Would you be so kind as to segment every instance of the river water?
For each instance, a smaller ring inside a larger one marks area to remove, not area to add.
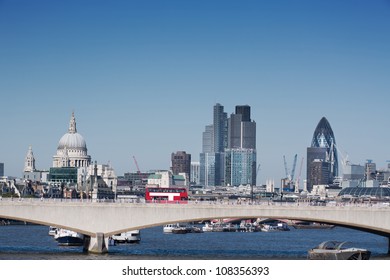
[[[161,227],[150,228],[141,230],[141,242],[137,244],[130,244],[111,246],[108,254],[91,254],[83,252],[82,247],[74,247],[58,246],[53,237],[48,235],[48,227],[36,225],[12,225],[8,226],[0,226],[0,259],[5,260],[72,260],[76,259],[85,260],[89,259],[98,260],[123,260],[127,259],[142,260],[158,260],[181,259],[206,260],[221,259],[284,260],[301,260],[307,258],[307,251],[325,240],[350,241],[356,247],[365,248],[372,251],[372,259],[390,259],[387,255],[388,242],[387,238],[368,233],[341,227],[336,227],[332,229],[295,229],[290,227],[291,231],[261,232],[246,233],[242,232],[210,232],[198,234],[193,233],[185,234],[164,234]]]

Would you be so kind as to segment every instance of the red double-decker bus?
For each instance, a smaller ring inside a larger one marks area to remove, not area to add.
[[[153,187],[146,187],[145,190],[145,201],[148,203],[188,203],[188,193],[186,188],[180,187],[171,187],[167,188]]]

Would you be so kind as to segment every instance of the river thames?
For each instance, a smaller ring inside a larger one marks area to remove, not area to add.
[[[337,226],[332,229],[295,229],[290,227],[291,231],[257,232],[248,233],[244,232],[210,232],[199,234],[192,233],[184,234],[164,234],[161,226],[141,230],[141,242],[137,244],[129,244],[110,246],[108,254],[92,254],[83,252],[82,247],[73,247],[59,246],[52,236],[48,236],[48,227],[37,225],[9,225],[0,227],[0,259],[5,260],[124,260],[168,260],[172,259],[189,260],[216,260],[220,259],[253,260],[303,260],[307,258],[307,251],[325,240],[350,241],[354,247],[365,248],[372,252],[371,259],[390,259],[387,254],[388,240],[381,236]]]

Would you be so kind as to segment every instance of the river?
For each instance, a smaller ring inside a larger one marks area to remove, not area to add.
[[[0,260],[63,260],[76,259],[85,260],[89,259],[98,260],[110,260],[127,259],[152,260],[187,259],[202,260],[225,259],[250,259],[299,260],[306,259],[308,250],[325,240],[350,241],[356,247],[365,248],[371,250],[373,259],[390,259],[387,255],[388,242],[387,238],[364,232],[341,227],[336,227],[332,229],[295,229],[290,227],[291,231],[261,232],[246,233],[242,232],[212,232],[197,234],[193,233],[185,234],[164,234],[161,227],[150,228],[141,230],[141,242],[137,244],[130,244],[111,246],[108,254],[91,254],[83,252],[82,247],[72,247],[58,246],[53,237],[48,235],[48,227],[37,225],[11,225],[7,226],[0,226]]]

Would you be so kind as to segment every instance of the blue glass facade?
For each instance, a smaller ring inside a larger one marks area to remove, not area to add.
[[[255,149],[225,149],[225,164],[226,168],[225,173],[225,181],[226,185],[236,186],[249,184],[254,186],[256,183],[256,161],[257,155]]]

